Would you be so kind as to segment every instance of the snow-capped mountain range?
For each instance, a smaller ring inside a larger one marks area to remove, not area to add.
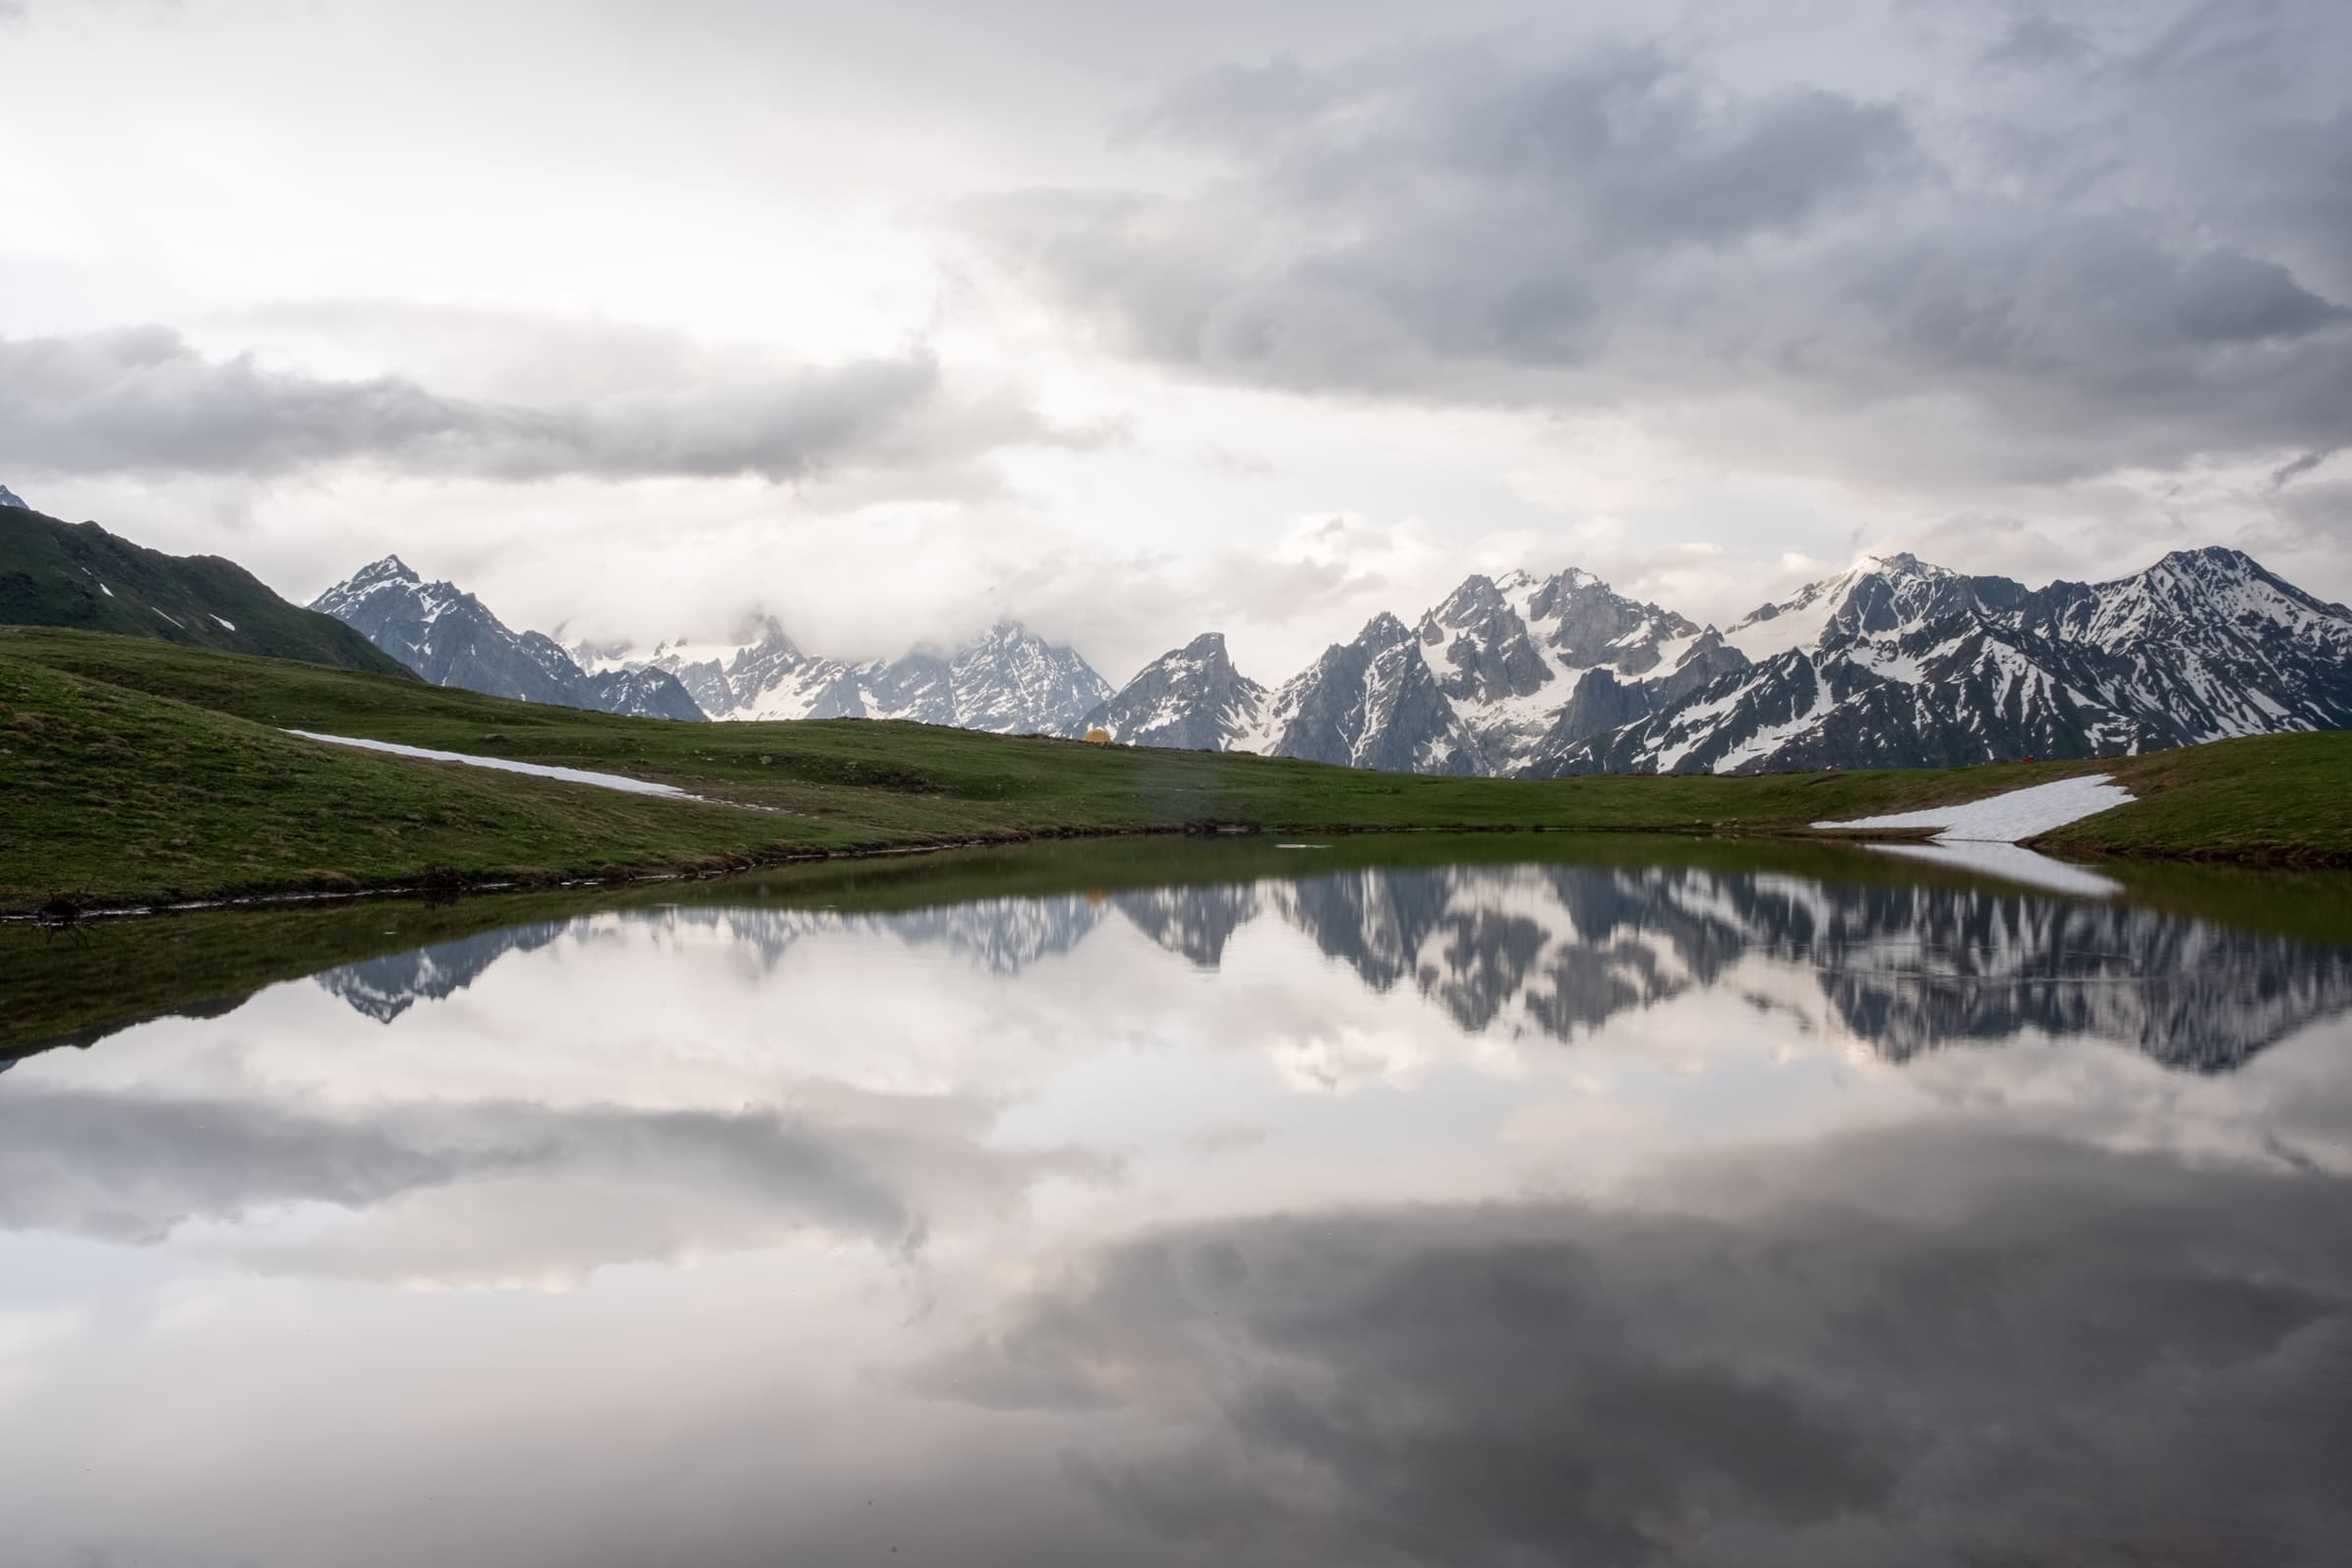
[[[344,622],[431,682],[503,697],[643,717],[701,722],[706,716],[677,681],[656,670],[585,671],[553,639],[535,631],[513,632],[477,599],[446,581],[427,583],[396,555],[386,555],[323,594],[308,607]]]
[[[1089,710],[1112,695],[1111,686],[1074,650],[1045,641],[1013,620],[1001,620],[980,638],[947,654],[919,648],[897,660],[854,663],[804,653],[772,616],[760,623],[752,640],[735,647],[665,643],[642,659],[622,650],[577,645],[572,653],[594,668],[661,671],[676,677],[712,719],[755,721],[845,718],[894,719],[1008,733],[1068,733]]]
[[[1098,726],[1122,744],[1259,752],[1363,768],[1457,775],[1545,778],[1592,772],[1754,772],[1830,767],[1950,765],[2010,758],[2123,754],[2255,732],[2352,726],[2352,610],[2308,596],[2234,549],[2176,552],[2143,571],[2095,585],[2060,581],[2035,590],[2007,578],[1964,574],[1901,553],[1874,555],[1720,629],[1625,596],[1584,570],[1472,577],[1414,621],[1383,612],[1289,679],[1269,688],[1236,669],[1221,634],[1206,633],[1159,658],[1115,691],[1081,656],[1007,619],[952,653],[920,649],[896,660],[852,662],[804,652],[772,617],[739,644],[664,643],[648,655],[511,632],[449,583],[425,584],[394,556],[375,563],[316,602],[434,681],[538,700],[683,718],[686,705],[715,720],[898,719],[1006,732],[1080,736]]]
[[[1473,576],[1412,628],[1386,613],[1270,693],[1203,650],[1208,638],[1162,657],[1087,719],[1122,741],[1148,745],[1213,745],[1357,766],[1431,773],[1547,778],[1588,772],[1750,772],[1830,767],[1949,765],[2029,756],[2115,755],[2257,732],[2352,726],[2352,611],[2302,593],[2236,550],[2176,552],[2143,572],[2100,584],[2058,582],[2034,591],[2006,578],[1961,574],[1903,553],[1873,556],[1720,630],[1619,595],[1588,574]]]
[[[1532,772],[1741,772],[1836,766],[1953,765],[2012,757],[2126,754],[2250,733],[2352,726],[2352,610],[2314,599],[2232,549],[2172,552],[2145,571],[2100,584],[2058,582],[2034,591],[2006,578],[1963,575],[1902,554],[1874,558],[1740,620],[1725,638],[1748,660],[1647,717],[1578,739]]]

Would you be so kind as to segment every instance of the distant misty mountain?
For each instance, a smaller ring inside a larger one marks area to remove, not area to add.
[[[474,596],[445,581],[427,583],[395,554],[370,564],[320,596],[310,608],[351,626],[377,647],[436,684],[522,700],[641,717],[701,722],[706,716],[683,686],[664,672],[644,669],[584,670],[559,643],[536,631],[513,632]]]
[[[1872,557],[1720,630],[1623,596],[1584,571],[1470,578],[1412,627],[1385,613],[1270,691],[1234,670],[1213,635],[1161,658],[1066,732],[1099,724],[1122,743],[1251,750],[1357,767],[1442,774],[1544,778],[1594,772],[1743,773],[1835,767],[1953,765],[2001,759],[2119,755],[2242,734],[2352,726],[2352,611],[2301,592],[2238,551],[2211,549],[2171,553],[2147,570],[2096,585],[2060,582],[2035,590],[2005,578],[1964,575],[1903,553]]]
[[[853,663],[805,653],[769,617],[748,643],[716,647],[665,643],[643,659],[583,645],[574,652],[615,671],[656,671],[676,678],[711,718],[718,720],[783,720],[855,718],[910,721],[1006,733],[1064,733],[1083,728],[1084,717],[1112,693],[1109,684],[1073,651],[1032,634],[1015,620],[1001,620],[979,639],[947,653],[918,650],[896,660]]]
[[[23,509],[29,509],[27,503],[4,485],[0,485],[0,507]]]

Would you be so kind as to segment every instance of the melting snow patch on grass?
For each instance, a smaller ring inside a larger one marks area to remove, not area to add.
[[[1966,804],[1840,822],[1816,822],[1814,829],[1848,829],[1938,828],[1937,842],[2015,843],[2131,801],[2134,795],[2102,775],[2088,775],[2019,789]]]
[[[336,736],[287,728],[285,732],[312,741],[382,752],[417,759],[457,763],[643,794],[688,799],[696,798],[676,786],[611,774],[444,751],[362,738]]]
[[[2062,893],[2102,897],[2119,891],[2119,885],[2108,878],[2022,847],[2018,842],[2133,800],[2131,792],[2100,774],[2026,787],[1966,804],[1840,822],[1818,822],[1816,829],[1941,828],[1931,843],[1875,845],[1888,852],[1991,875]]]

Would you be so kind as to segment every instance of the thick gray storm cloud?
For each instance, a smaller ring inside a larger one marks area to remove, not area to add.
[[[2352,117],[2326,97],[2324,61],[2345,59],[2352,29],[2326,7],[2203,6],[2163,29],[2099,32],[2058,14],[2023,14],[1962,65],[1967,107],[1813,86],[1742,87],[1700,50],[1620,42],[1532,57],[1515,41],[1209,71],[1136,119],[1134,136],[1216,155],[1223,171],[1177,195],[1129,189],[1032,190],[987,199],[969,209],[974,231],[1120,347],[1219,380],[1442,401],[1596,408],[1643,398],[1721,405],[1733,440],[1797,442],[1822,464],[2046,482],[2208,456],[2331,450],[2352,433]]]

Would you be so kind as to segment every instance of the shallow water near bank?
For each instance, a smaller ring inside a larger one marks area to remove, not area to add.
[[[2352,946],[2277,907],[2327,902],[2332,883],[2219,878],[2072,899],[1885,855],[1550,840],[1382,843],[1068,845],[599,896],[191,917],[0,947],[12,1004],[43,1018],[0,1076],[1,1563],[1736,1563],[2342,1560],[2352,1529],[2338,1475],[2352,1423]]]

